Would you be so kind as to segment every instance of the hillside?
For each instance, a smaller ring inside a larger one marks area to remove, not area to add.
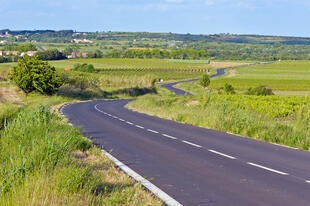
[[[223,34],[199,34],[201,35],[193,34],[159,33],[141,32],[110,32],[112,31],[104,32],[78,32],[71,30],[62,30],[58,31],[50,30],[23,30],[15,31],[7,29],[2,29],[4,30],[0,30],[0,35],[4,35],[8,34],[14,36],[20,35],[26,37],[29,39],[36,40],[40,39],[48,42],[49,37],[51,41],[56,38],[60,38],[64,42],[68,41],[73,38],[79,38],[83,37],[88,38],[99,40],[115,40],[115,41],[144,39],[153,40],[195,41],[216,42],[242,43],[255,44],[273,44],[278,43],[290,45],[298,44],[303,45],[310,45],[310,38],[306,37],[298,37],[276,36],[254,35]]]

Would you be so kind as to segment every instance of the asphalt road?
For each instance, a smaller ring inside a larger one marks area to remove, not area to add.
[[[112,101],[99,101],[73,104],[62,109],[71,123],[76,126],[81,126],[84,134],[94,141],[96,145],[100,146],[141,175],[148,178],[157,186],[184,205],[233,205],[237,206],[262,205],[279,205],[283,206],[310,205],[310,184],[306,181],[310,181],[310,154],[307,152],[270,144],[225,133],[187,125],[134,112],[124,108],[129,100],[116,100]]]
[[[128,110],[124,106],[131,100],[111,100],[109,101],[98,101],[72,104],[63,108],[63,112],[74,126],[80,126],[83,133],[91,139],[97,145],[103,148],[139,174],[149,179],[154,184],[179,202],[184,205],[249,206],[310,206],[310,153],[292,148],[271,144],[226,133],[188,125],[142,114]]]
[[[160,86],[169,90],[173,92],[177,95],[191,95],[191,93],[185,91],[174,87],[176,84],[190,82],[197,81],[200,79],[193,79],[191,80],[183,81],[171,83],[165,84],[159,84]],[[217,69],[217,73],[209,77],[212,78],[217,77],[225,74],[225,68],[221,68],[223,69]]]

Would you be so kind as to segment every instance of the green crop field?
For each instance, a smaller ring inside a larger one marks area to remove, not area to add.
[[[207,74],[212,74],[216,72],[215,68],[220,68],[243,65],[249,63],[241,62],[212,62],[209,65],[207,60],[176,60],[154,59],[73,59],[71,60],[53,61],[49,62],[58,69],[61,70],[66,67],[73,68],[75,64],[79,63],[80,64],[85,63],[89,64],[93,64],[95,68],[99,70],[101,74],[116,76],[146,76],[144,75],[152,76],[154,79],[161,78],[166,82],[167,81],[187,79],[198,78],[207,70],[210,72]]]
[[[268,65],[261,65],[253,66],[245,68],[240,68],[232,72],[229,72],[224,76],[212,81],[210,88],[216,89],[224,86],[225,83],[231,84],[235,89],[240,90],[245,90],[251,87],[256,87],[262,85],[266,86],[274,90],[301,91],[310,91],[310,61],[282,61],[274,64]]]

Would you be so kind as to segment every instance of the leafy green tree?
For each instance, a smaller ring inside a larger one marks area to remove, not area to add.
[[[36,91],[42,94],[47,95],[51,95],[57,92],[59,88],[62,84],[62,80],[56,73],[56,69],[46,62],[39,60],[36,56],[30,57],[26,55],[18,61],[18,65],[13,68],[10,73],[9,76],[10,79],[13,80],[16,85],[25,92],[26,96],[31,92]]]
[[[206,74],[204,74],[200,80],[200,85],[204,87],[205,88],[209,86],[210,84],[210,77]]]

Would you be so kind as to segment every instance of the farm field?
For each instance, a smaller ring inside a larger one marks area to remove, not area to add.
[[[224,76],[216,79],[211,82],[210,88],[215,89],[223,87],[225,83],[231,84],[235,89],[240,90],[245,90],[251,87],[256,87],[262,85],[266,86],[274,91],[278,90],[283,91],[310,91],[310,61],[282,61],[274,64],[266,65],[258,65],[245,68],[239,68],[233,72],[229,72]],[[283,92],[280,93],[283,94]]]
[[[75,64],[82,64],[84,63],[91,64],[103,74],[114,76],[122,76],[124,79],[127,76],[143,76],[148,75],[155,79],[161,78],[165,81],[171,81],[187,79],[198,78],[207,70],[209,75],[215,73],[217,68],[230,67],[235,66],[246,65],[251,64],[246,62],[211,62],[209,65],[207,60],[174,60],[152,59],[75,59],[73,60],[51,61],[50,63],[58,69],[62,69],[66,67],[73,68]]]

